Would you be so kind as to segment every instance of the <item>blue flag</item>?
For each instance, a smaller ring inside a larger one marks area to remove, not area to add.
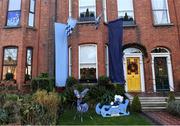
[[[78,21],[72,18],[70,16],[67,22],[66,31],[67,36],[69,36],[72,32],[76,25],[77,22]]]
[[[55,76],[56,86],[59,87],[65,87],[66,81],[68,77],[68,41],[67,37],[71,34],[75,26],[77,21],[75,19],[69,18],[68,21],[67,25],[65,24],[59,23],[55,23]]]
[[[123,65],[123,60],[122,45],[123,31],[122,20],[118,19],[117,20],[109,22],[108,25],[109,42],[109,75],[112,82],[115,83],[125,84],[124,74]]]

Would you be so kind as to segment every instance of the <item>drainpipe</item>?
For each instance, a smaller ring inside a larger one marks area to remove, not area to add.
[[[104,22],[107,23],[107,2],[106,4],[107,1],[106,0],[102,0],[103,6],[103,12],[104,18]]]
[[[174,7],[176,20],[177,24],[177,29],[178,35],[179,47],[180,45],[180,22],[179,22],[177,13],[175,0],[173,0]]]
[[[72,0],[69,0],[69,17],[72,17]]]
[[[37,61],[36,59],[37,62],[36,71],[37,69],[36,76],[38,76],[39,70],[38,66],[39,62],[39,51],[40,37],[40,30],[41,16],[41,0],[39,0],[40,4],[39,5],[40,9],[39,7],[39,14],[38,18],[39,16],[39,21],[38,26],[39,24],[38,29],[38,38],[37,51]]]

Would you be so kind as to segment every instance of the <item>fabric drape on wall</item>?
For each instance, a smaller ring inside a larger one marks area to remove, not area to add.
[[[109,22],[108,25],[109,41],[109,74],[110,78],[113,83],[117,83],[124,84],[125,82],[124,76],[123,63],[123,59],[122,46],[123,30],[123,24],[122,20],[118,19],[117,20]]]

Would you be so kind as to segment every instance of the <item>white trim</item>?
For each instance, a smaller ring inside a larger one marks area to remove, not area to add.
[[[108,47],[109,46],[105,45],[105,62],[106,72],[106,76],[109,77],[109,54]]]
[[[174,85],[172,71],[172,65],[170,55],[170,53],[151,53],[152,61],[152,67],[153,81],[153,88],[155,93],[156,91],[156,86],[155,77],[154,62],[154,58],[157,57],[164,57],[168,59],[166,60],[167,62],[168,75],[169,85],[170,91],[174,91]]]
[[[96,52],[96,79],[98,79],[98,64],[97,60],[98,62],[97,51],[97,45],[95,44],[82,44],[84,45],[79,45],[78,50],[78,54],[79,52],[78,57],[78,68],[79,66],[78,71],[78,77],[80,80],[80,47],[85,46],[95,46]]]
[[[130,57],[135,57],[133,58],[137,57],[140,58],[140,71],[141,85],[141,92],[145,92],[145,86],[144,73],[144,69],[143,64],[144,66],[143,62],[143,58],[142,53],[125,53],[124,58],[124,71],[125,79],[126,81],[127,79],[127,68],[126,70],[127,58]],[[126,82],[125,87],[126,93],[128,90],[127,81]]]
[[[108,1],[104,0],[103,1],[103,12],[104,18],[104,22],[107,23],[107,3],[106,2]]]
[[[72,76],[72,47],[69,47],[69,51],[67,52],[69,52],[68,56],[69,56],[68,66],[69,68],[68,72],[69,76]],[[71,64],[70,62],[71,60]]]
[[[72,17],[72,0],[69,0],[69,17]]]

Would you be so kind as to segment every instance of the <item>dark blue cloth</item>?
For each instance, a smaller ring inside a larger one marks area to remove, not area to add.
[[[122,20],[118,19],[117,20],[109,22],[108,25],[109,42],[109,75],[112,82],[115,83],[125,84],[124,74],[123,65],[123,60],[122,45],[123,33],[123,29]]]

